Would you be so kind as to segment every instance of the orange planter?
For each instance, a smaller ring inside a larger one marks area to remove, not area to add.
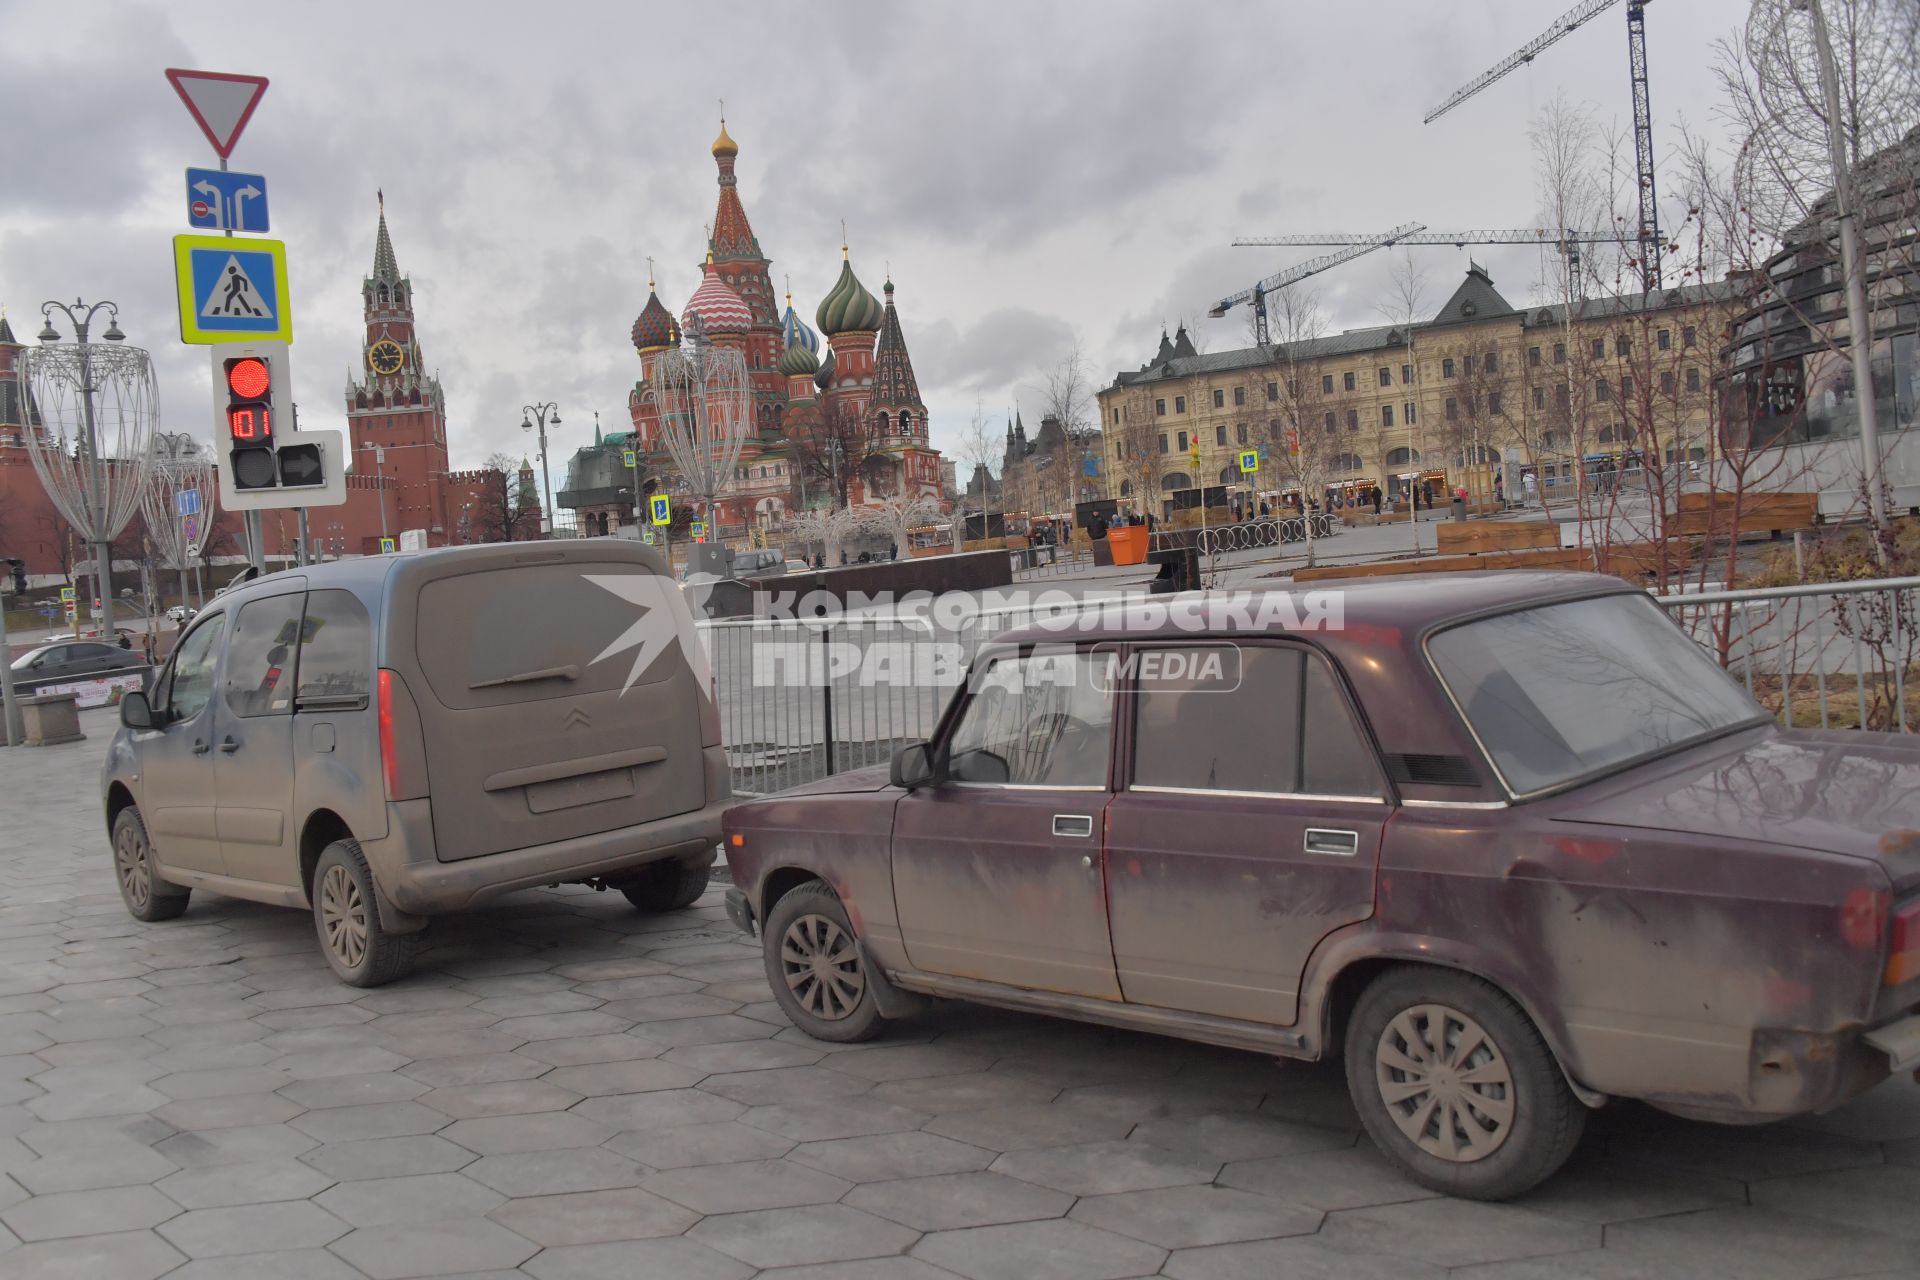
[[[1145,562],[1148,554],[1149,530],[1145,525],[1108,528],[1107,538],[1115,565],[1137,565]]]

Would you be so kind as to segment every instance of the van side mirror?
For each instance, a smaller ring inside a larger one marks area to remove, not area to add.
[[[890,780],[891,785],[909,790],[938,783],[938,779],[930,744],[918,741],[901,748],[891,757]]]
[[[155,717],[146,694],[140,691],[129,691],[123,695],[119,704],[121,723],[128,728],[145,730],[155,728]]]

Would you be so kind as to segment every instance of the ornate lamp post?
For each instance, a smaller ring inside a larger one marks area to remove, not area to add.
[[[38,408],[43,429],[26,431],[30,459],[51,501],[95,552],[95,592],[101,601],[103,633],[112,635],[111,545],[138,507],[152,467],[158,393],[147,351],[125,345],[114,302],[43,303],[42,347],[27,352],[18,374],[24,403]],[[73,346],[62,345],[51,315],[63,312],[77,340]],[[90,344],[90,325],[102,310],[110,323],[101,337],[114,346]]]
[[[199,543],[209,536],[214,512],[216,487],[214,462],[188,433],[157,432],[155,436],[153,470],[140,502],[148,531],[165,559],[177,566],[182,605],[188,601],[188,570]],[[198,511],[190,516],[182,510],[181,493],[198,491]]]
[[[701,516],[712,521],[715,499],[735,481],[735,467],[746,441],[753,435],[752,392],[745,357],[739,350],[714,346],[707,337],[699,315],[689,317],[680,346],[661,353],[653,361],[646,392],[658,410],[662,442],[677,471],[701,507]]]
[[[550,537],[554,529],[554,512],[548,462],[547,428],[549,424],[557,427],[562,423],[555,402],[546,402],[523,407],[522,430],[535,432],[537,423],[539,453],[541,461],[546,531]]]

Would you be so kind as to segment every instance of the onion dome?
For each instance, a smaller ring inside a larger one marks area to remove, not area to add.
[[[647,354],[677,345],[680,337],[679,325],[659,299],[650,281],[649,297],[643,310],[634,323],[631,332],[632,345],[642,354]]]
[[[711,152],[716,158],[723,156],[731,157],[737,155],[738,147],[726,130],[724,117],[722,117],[719,135],[712,144]]]
[[[819,361],[812,351],[803,345],[791,344],[786,347],[777,365],[779,371],[782,375],[790,377],[812,375],[818,371]]]
[[[835,285],[818,307],[816,317],[820,330],[830,336],[845,332],[878,332],[884,317],[883,305],[855,277],[849,261],[843,257],[843,268]]]
[[[835,370],[835,359],[833,351],[829,348],[818,369],[814,376],[814,383],[819,390],[825,391],[831,383]]]
[[[797,313],[792,304],[792,298],[790,290],[787,294],[787,307],[782,319],[783,333],[783,345],[788,348],[800,347],[817,356],[819,345],[818,335]]]
[[[710,256],[704,267],[704,279],[683,310],[682,321],[683,327],[697,314],[707,333],[713,335],[726,333],[745,334],[750,330],[753,320],[751,311],[745,302],[717,273]]]

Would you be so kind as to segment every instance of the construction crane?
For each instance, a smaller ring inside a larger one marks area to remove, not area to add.
[[[1213,318],[1223,317],[1234,306],[1252,302],[1255,318],[1255,341],[1259,346],[1270,343],[1266,297],[1268,293],[1395,243],[1425,230],[1424,224],[1409,222],[1388,232],[1372,236],[1358,237],[1347,247],[1300,264],[1262,280],[1251,287],[1222,299],[1207,312]]]
[[[1567,265],[1569,297],[1579,297],[1580,245],[1611,242],[1617,238],[1615,233],[1566,229],[1537,228],[1533,229],[1482,230],[1450,232],[1427,231],[1400,238],[1399,243],[1405,245],[1425,244],[1461,247],[1474,244],[1523,244],[1552,245],[1558,249]],[[1367,235],[1339,233],[1303,233],[1290,235],[1236,238],[1232,243],[1234,247],[1305,246],[1339,246],[1360,244],[1372,238]]]
[[[1658,223],[1644,16],[1647,0],[1626,0],[1630,73],[1633,107],[1639,205],[1638,239],[1644,286],[1649,292],[1660,288],[1662,244]],[[1430,123],[1518,68],[1530,64],[1539,53],[1621,0],[1585,0],[1555,21],[1544,33],[1458,90],[1425,116],[1424,123]]]

